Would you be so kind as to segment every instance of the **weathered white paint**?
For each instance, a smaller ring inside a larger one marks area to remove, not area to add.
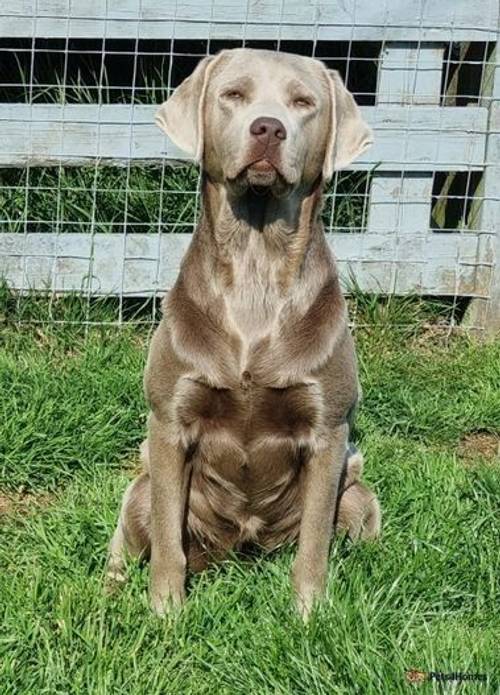
[[[387,42],[381,49],[376,101],[378,105],[386,104],[439,105],[445,44],[428,43],[420,42]]]
[[[18,234],[0,233],[0,276],[4,276],[11,287],[17,289],[49,290],[58,292],[90,290],[93,295],[149,296],[170,287],[176,279],[180,261],[191,239],[190,234],[94,234],[71,233],[58,235],[38,233]],[[392,234],[357,234],[336,233],[326,235],[338,261],[340,272],[348,289],[351,272],[363,291],[411,293],[482,296],[485,291],[483,272],[488,271],[492,261],[492,248],[477,233],[413,234],[402,237]],[[392,288],[394,275],[397,280]]]
[[[183,160],[187,156],[163,136],[153,121],[155,107],[147,105],[54,105],[0,104],[0,166],[48,165],[52,164],[77,165],[91,164],[97,158],[112,164],[127,164],[130,159],[156,161],[163,156],[173,160]],[[390,105],[361,108],[364,115],[375,131],[375,143],[351,168],[356,169],[403,170],[462,170],[479,169],[484,166],[484,157],[488,109],[484,107],[420,107]]]
[[[367,229],[368,233],[383,233],[393,232],[399,234],[424,234],[429,228],[431,208],[433,174],[428,172],[375,172],[372,179],[370,194]]]
[[[468,324],[475,327],[484,328],[489,335],[496,336],[500,333],[500,43],[497,43],[496,51],[492,57],[493,80],[489,116],[486,156],[486,164],[483,183],[483,192],[484,198],[481,209],[481,228],[490,239],[494,247],[494,262],[491,266],[489,275],[485,279],[485,285],[488,289],[484,299],[477,299],[472,301],[466,316],[466,320]]]
[[[297,0],[142,0],[16,0],[8,4],[5,0],[0,11],[0,35],[18,37],[44,37],[109,38],[248,39],[275,40],[279,36],[285,40],[476,41],[495,41],[499,13],[498,0],[441,0],[437,2],[424,2],[420,0],[387,0],[383,3],[366,0],[317,0],[317,2]]]
[[[440,100],[441,80],[444,52],[443,45],[420,43],[387,43],[381,49],[377,94],[377,106],[392,104],[408,104],[414,107],[425,105],[438,107]],[[372,181],[367,231],[382,233],[393,231],[397,234],[424,234],[429,228],[431,209],[433,176],[431,171],[415,172],[414,166],[401,166],[402,171],[396,172],[376,171]],[[406,130],[402,129],[400,136],[406,153],[410,145],[410,141],[406,134]],[[434,137],[441,147],[440,134]],[[436,109],[441,117],[446,116],[441,109]],[[426,112],[413,108],[407,115],[416,110],[423,114]],[[465,153],[457,150],[458,156],[463,157]],[[398,279],[394,276],[394,284]]]

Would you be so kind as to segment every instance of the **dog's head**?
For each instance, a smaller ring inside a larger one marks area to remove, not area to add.
[[[327,181],[335,170],[345,167],[372,143],[372,132],[364,121],[354,100],[335,71],[329,71],[321,62],[311,58],[262,50],[236,49],[223,51],[216,56],[203,59],[192,73],[157,111],[156,122],[178,146],[196,159],[213,179],[231,186],[235,192],[243,192],[250,186],[268,189],[278,196],[302,184],[312,184],[320,175]]]

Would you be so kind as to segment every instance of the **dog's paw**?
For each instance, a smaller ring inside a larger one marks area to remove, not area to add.
[[[149,595],[150,599],[150,605],[152,610],[157,616],[162,617],[169,614],[177,612],[181,607],[185,600],[185,593],[184,582],[177,579],[167,579],[160,582],[157,581],[151,584]]]
[[[123,563],[114,563],[110,562],[107,567],[104,579],[104,593],[107,595],[113,595],[123,587],[127,579]]]
[[[307,623],[316,604],[320,601],[323,596],[323,591],[317,587],[310,585],[303,585],[300,587],[295,589],[295,603],[299,614],[305,623]]]
[[[310,576],[305,576],[300,572],[295,569],[292,573],[292,584],[295,595],[295,601],[297,609],[304,622],[307,623],[316,604],[324,598],[325,588],[325,582],[321,579],[316,579]]]
[[[121,585],[126,582],[126,576],[122,571],[118,570],[108,570],[106,574],[105,581],[105,586],[112,586]]]

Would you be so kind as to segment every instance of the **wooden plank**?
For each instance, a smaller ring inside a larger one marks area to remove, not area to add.
[[[377,172],[372,177],[367,229],[367,233],[382,233],[421,234],[429,229],[432,195],[433,174],[429,172]]]
[[[109,164],[127,164],[130,159],[153,162],[160,161],[162,154],[172,160],[185,160],[185,155],[164,137],[152,121],[156,106],[130,105],[54,105],[0,104],[0,166],[44,166],[60,164],[75,166],[92,164],[97,158]],[[455,108],[396,106],[362,107],[364,115],[375,131],[375,144],[350,169],[368,170],[378,165],[378,170],[395,171],[405,169],[414,171],[461,170],[479,169],[483,168],[488,111],[486,107]]]
[[[419,109],[422,105],[439,107],[444,50],[444,45],[409,43],[388,43],[381,49],[377,103],[379,107],[383,104],[407,104]],[[429,163],[429,171],[419,173],[404,171],[400,173],[377,171],[373,176],[370,194],[367,231],[371,233],[390,232],[408,234],[421,234],[429,229],[432,198],[433,163]]]
[[[439,105],[445,45],[422,42],[392,42],[385,44],[382,48],[380,56],[380,67],[378,75],[377,104]]]
[[[89,291],[96,296],[109,295],[150,296],[171,286],[176,278],[181,259],[191,239],[190,234],[99,234],[91,235],[79,233],[59,234],[29,233],[25,234],[0,233],[0,274],[13,289],[50,290],[56,292]],[[348,289],[351,274],[364,291],[406,293],[479,296],[484,290],[482,272],[488,270],[492,262],[492,245],[484,244],[478,234],[406,235],[402,238],[392,234],[357,234],[335,233],[326,235],[336,256],[344,286]]]
[[[497,44],[496,51],[492,56],[490,68],[492,72],[491,89],[491,98],[486,155],[487,163],[482,184],[482,192],[483,198],[480,221],[480,229],[486,239],[494,248],[494,264],[490,267],[490,272],[485,284],[487,290],[483,299],[476,299],[471,302],[465,317],[465,321],[469,326],[484,331],[486,335],[494,338],[500,334],[500,44]]]
[[[124,0],[112,3],[101,0],[18,0],[0,9],[0,35],[16,37],[39,37],[114,38],[242,39],[295,40],[492,41],[496,40],[499,10],[497,1],[444,0],[425,4],[420,0],[391,0],[382,5],[366,0],[319,0],[313,3],[300,0],[246,0],[213,0],[209,3],[202,0]]]

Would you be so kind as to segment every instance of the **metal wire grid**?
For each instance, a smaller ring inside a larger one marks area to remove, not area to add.
[[[180,171],[163,158],[150,167],[133,163],[134,109],[140,103],[159,103],[192,70],[198,60],[227,46],[259,46],[316,56],[342,72],[345,81],[361,104],[381,104],[380,86],[385,48],[395,45],[385,36],[373,42],[354,41],[355,15],[344,42],[319,40],[320,11],[315,7],[311,41],[282,39],[281,28],[289,23],[284,14],[286,0],[281,0],[277,36],[263,41],[246,39],[246,21],[241,38],[228,41],[205,39],[198,41],[175,38],[178,19],[177,3],[171,12],[172,35],[163,41],[140,39],[138,22],[136,37],[122,41],[107,38],[106,29],[114,14],[108,7],[100,41],[75,40],[70,36],[71,2],[67,16],[68,35],[55,43],[37,38],[38,1],[35,0],[32,39],[11,41],[6,37],[0,45],[0,56],[5,55],[18,66],[18,71],[0,72],[0,101],[29,103],[28,136],[30,140],[35,108],[42,103],[56,103],[62,108],[61,149],[68,130],[64,112],[68,103],[96,103],[98,117],[105,103],[129,104],[129,156],[124,167],[108,169],[96,158],[90,158],[88,167],[71,169],[63,164],[40,169],[34,165],[36,151],[22,170],[3,169],[0,173],[0,233],[21,234],[24,240],[22,281],[17,294],[18,321],[23,322],[22,302],[32,286],[32,259],[28,254],[28,236],[35,231],[55,237],[54,249],[48,256],[56,273],[61,237],[74,231],[90,235],[90,251],[77,259],[89,265],[79,292],[85,299],[85,310],[78,322],[93,325],[92,302],[97,293],[93,285],[95,244],[100,234],[111,233],[121,235],[121,282],[112,295],[117,298],[116,321],[119,325],[128,317],[124,307],[129,295],[125,280],[127,265],[143,260],[155,262],[154,277],[145,292],[152,312],[141,320],[155,320],[155,300],[166,289],[160,286],[161,238],[167,233],[186,233],[195,225],[199,208],[199,177],[195,171]],[[476,259],[462,258],[461,245],[457,244],[453,267],[447,269],[456,279],[451,297],[454,307],[460,302],[462,270],[472,264],[480,297],[487,296],[488,288],[476,277],[493,269],[493,258],[479,253],[495,231],[481,228],[481,205],[492,200],[482,193],[482,177],[488,162],[479,171],[467,150],[450,171],[435,171],[433,164],[439,162],[443,121],[448,106],[488,105],[495,97],[487,83],[496,68],[493,43],[454,41],[454,17],[450,18],[450,40],[437,44],[442,52],[439,90],[428,95],[418,90],[418,81],[428,68],[419,59],[429,45],[426,40],[413,41],[414,65],[392,64],[392,71],[404,70],[407,83],[404,104],[417,107],[428,97],[440,108],[440,118],[435,130],[435,158],[428,163],[432,180],[432,198],[426,192],[408,197],[404,191],[413,169],[408,167],[412,109],[406,109],[406,122],[396,136],[404,144],[402,161],[392,161],[396,198],[388,202],[396,219],[383,259],[374,250],[370,235],[371,185],[379,170],[338,173],[325,197],[324,217],[328,231],[356,235],[358,253],[348,261],[353,277],[361,277],[383,263],[390,273],[390,281],[379,289],[385,293],[399,293],[399,280],[411,264],[419,268],[413,290],[418,295],[429,260],[425,250],[436,234],[457,232],[474,237],[478,252]],[[412,231],[413,239],[420,239],[421,258],[404,256],[408,237],[406,210],[408,205],[428,207],[428,222],[419,232]],[[156,236],[155,256],[128,256],[128,239],[141,232]],[[380,27],[390,28],[388,0],[380,14]],[[49,289],[49,316],[55,321],[52,308],[59,295]],[[425,11],[422,3],[419,26],[411,26],[424,36]],[[88,69],[86,82],[82,70],[90,56],[96,69]],[[98,151],[102,140],[100,117],[96,121]],[[129,78],[119,78],[120,64],[128,66]],[[210,27],[218,0],[212,0]],[[55,55],[60,69],[49,68]],[[148,66],[156,74],[153,82],[148,74]],[[43,55],[46,69],[37,68]],[[467,296],[475,297],[473,282]],[[137,1],[140,16],[143,4]]]

